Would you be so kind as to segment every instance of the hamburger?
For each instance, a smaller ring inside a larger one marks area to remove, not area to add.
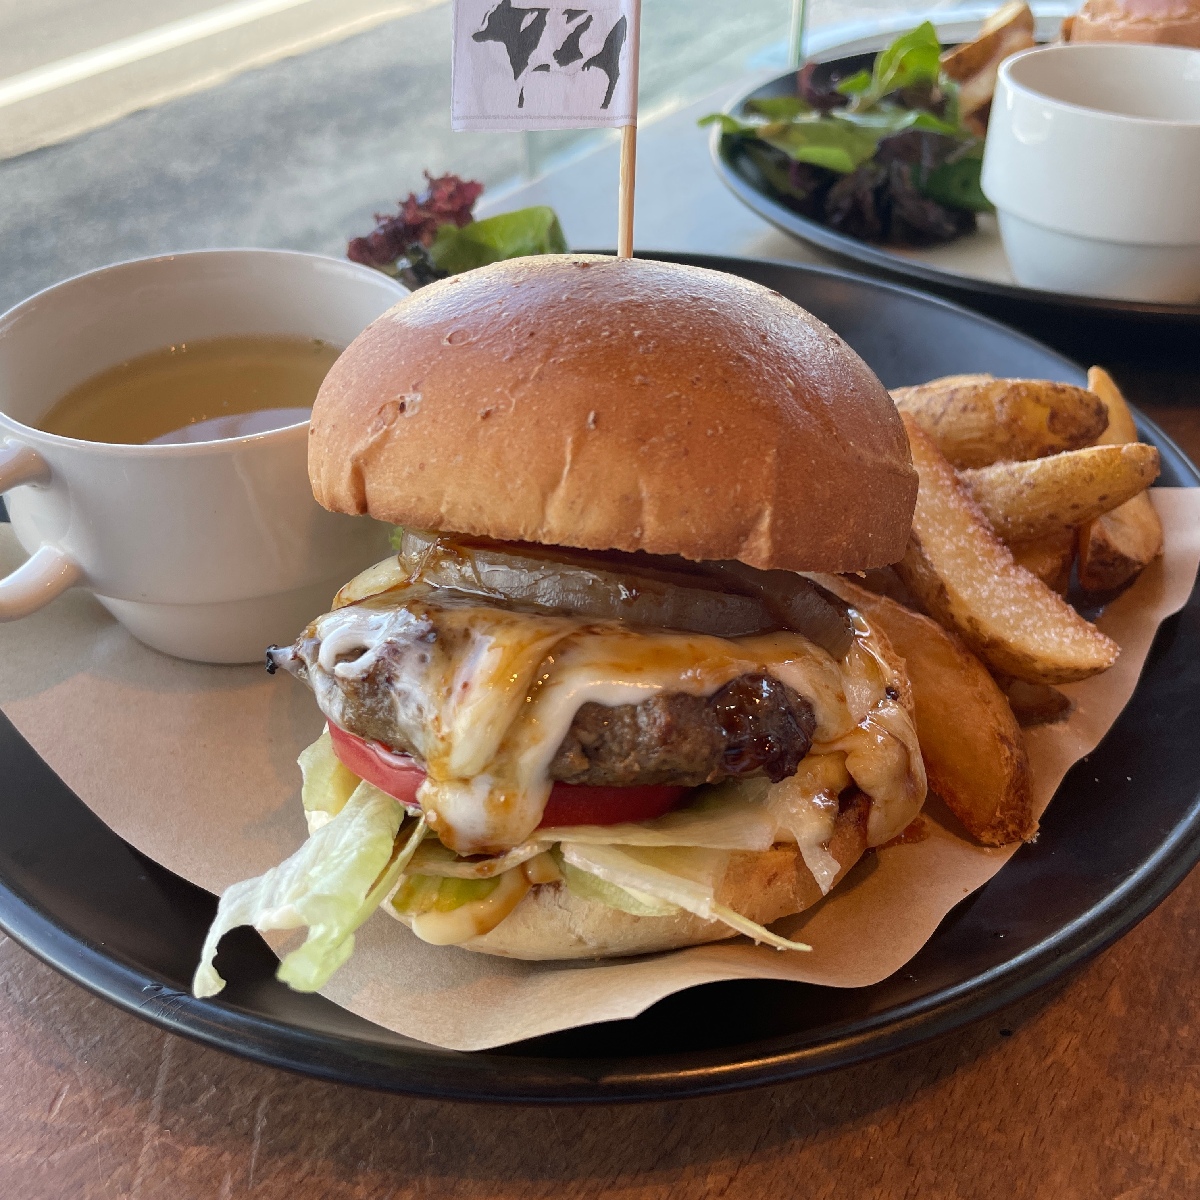
[[[1063,40],[1070,42],[1120,42],[1153,43],[1200,48],[1200,4],[1195,0],[1085,0],[1078,13],[1063,20]]]
[[[809,577],[885,566],[903,555],[918,489],[904,430],[888,393],[863,361],[829,328],[774,291],[718,272],[643,260],[556,254],[503,262],[423,287],[374,323],[339,358],[323,385],[312,413],[309,464],[314,495],[327,508],[393,523],[396,554],[351,581],[291,646],[270,648],[267,663],[310,686],[328,727],[300,759],[310,838],[285,864],[224,894],[193,986],[200,996],[222,987],[212,962],[220,935],[237,924],[309,930],[304,944],[283,958],[279,976],[297,988],[318,988],[351,952],[355,928],[379,906],[428,942],[532,960],[640,954],[746,934],[781,948],[805,948],[768,927],[826,896],[866,851],[902,833],[923,805],[926,784],[903,664],[872,623]]]

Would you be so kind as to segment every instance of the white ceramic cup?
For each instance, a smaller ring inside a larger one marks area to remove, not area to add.
[[[1014,276],[1022,285],[1062,292],[1145,302],[1200,303],[1200,50],[1162,45],[1084,43],[1040,47],[1014,55],[1001,65],[990,115],[981,181],[983,191],[996,208],[1001,234]]]
[[[16,536],[31,558],[0,583],[0,620],[31,614],[71,586],[85,586],[139,640],[171,655],[208,662],[244,662],[260,659],[268,643],[291,641],[345,580],[388,553],[386,527],[368,519],[331,514],[314,502],[306,472],[307,423],[227,440],[191,444],[125,445],[88,442],[41,432],[34,425],[67,390],[119,362],[182,341],[245,334],[313,337],[342,347],[407,292],[384,274],[344,261],[298,252],[242,249],[191,252],[124,263],[85,274],[42,291],[0,317],[0,485]]]

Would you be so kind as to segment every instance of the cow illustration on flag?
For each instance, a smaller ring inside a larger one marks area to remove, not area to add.
[[[452,127],[456,130],[518,130],[628,126],[636,123],[640,0],[578,0],[572,5],[515,3],[511,0],[454,0]]]

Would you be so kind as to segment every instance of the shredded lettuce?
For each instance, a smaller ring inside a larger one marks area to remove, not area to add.
[[[554,857],[569,891],[583,900],[598,903],[637,916],[669,916],[678,914],[681,910],[679,906],[656,898],[646,893],[621,887],[573,865],[563,858],[561,852],[556,848]]]
[[[593,845],[676,846],[721,850],[767,850],[775,840],[776,821],[762,802],[768,785],[766,780],[731,781],[702,789],[695,801],[687,807],[648,821],[601,826],[556,827],[542,831],[549,840]]]
[[[492,858],[462,858],[434,839],[425,842],[414,855],[411,871],[430,876],[482,879],[495,877],[533,858],[562,840],[582,845],[627,845],[653,847],[690,847],[719,850],[766,850],[776,841],[778,815],[764,803],[770,786],[765,779],[732,780],[702,789],[695,801],[688,807],[649,821],[602,826],[556,827],[539,831],[527,842]]]
[[[605,882],[664,901],[708,920],[718,920],[739,932],[780,949],[811,950],[811,946],[786,939],[718,902],[714,895],[728,861],[728,855],[718,851],[701,849],[597,846],[562,843],[560,850],[564,862]]]
[[[549,843],[541,841],[527,842],[503,854],[487,858],[463,858],[434,838],[422,844],[414,856],[410,866],[412,873],[421,875],[465,879],[490,879],[532,859],[544,851]]]
[[[193,981],[193,994],[200,998],[217,994],[225,984],[213,963],[221,936],[236,927],[249,924],[261,931],[307,927],[305,942],[282,959],[276,977],[298,991],[318,991],[354,950],[354,933],[392,889],[427,831],[424,816],[413,821],[402,844],[396,841],[406,813],[396,800],[363,781],[336,815],[309,837],[295,854],[262,876],[232,885],[221,897],[216,917],[209,931]]]
[[[342,810],[361,782],[341,761],[334,752],[329,732],[327,727],[318,739],[304,750],[298,758],[303,780],[301,795],[310,834],[327,823]]]

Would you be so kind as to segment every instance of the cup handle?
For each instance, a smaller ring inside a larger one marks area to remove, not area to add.
[[[42,546],[21,566],[0,581],[0,621],[14,620],[33,613],[81,580],[84,573],[76,562],[62,550],[51,546]],[[19,485],[47,481],[50,476],[49,466],[32,448],[7,439],[0,444],[0,495]]]

